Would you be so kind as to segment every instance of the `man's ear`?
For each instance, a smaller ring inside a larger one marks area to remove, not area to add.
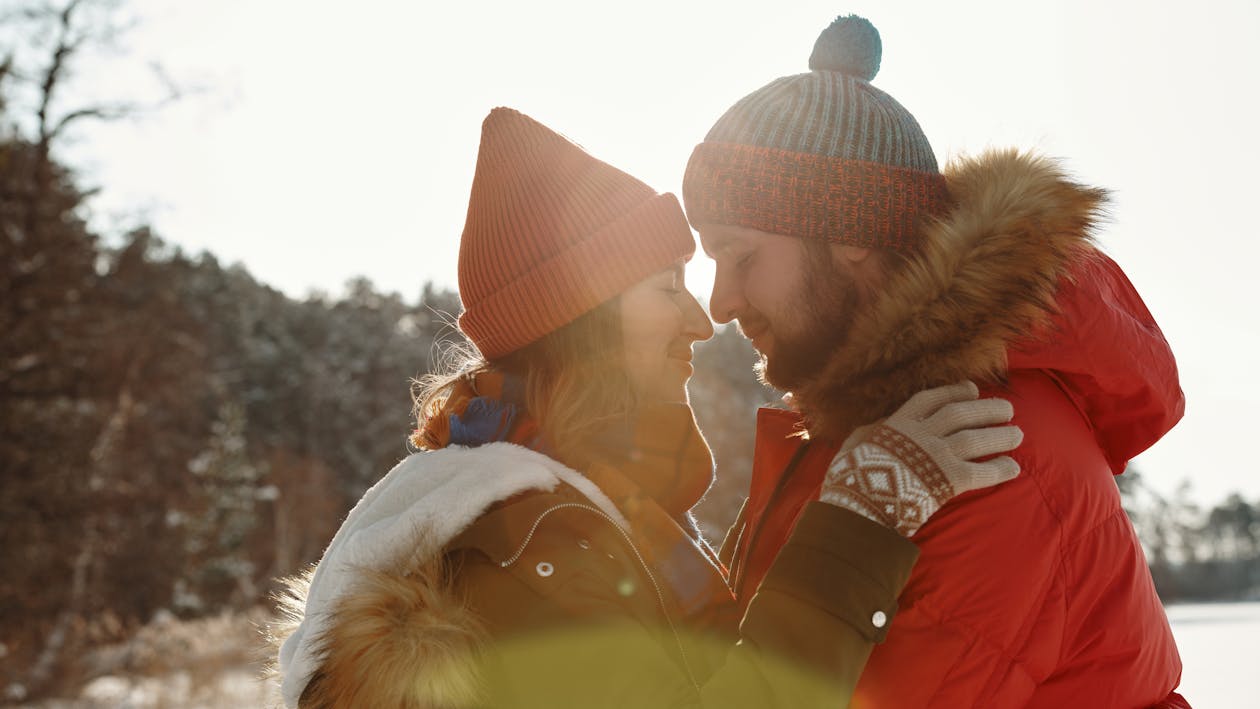
[[[833,244],[833,256],[837,257],[840,261],[848,265],[857,265],[867,260],[873,252],[873,249],[866,247],[862,247],[844,244]]]
[[[847,272],[867,291],[872,291],[882,280],[884,273],[883,266],[884,260],[878,257],[877,249],[843,244],[831,244],[831,251],[833,262],[836,267],[843,269]]]

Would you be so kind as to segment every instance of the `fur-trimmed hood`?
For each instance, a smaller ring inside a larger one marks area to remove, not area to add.
[[[544,455],[510,443],[493,443],[473,448],[454,447],[408,456],[367,492],[349,514],[312,574],[289,581],[289,596],[281,600],[292,622],[276,629],[283,700],[287,707],[296,707],[306,687],[321,666],[349,653],[360,666],[372,666],[380,687],[415,688],[414,672],[418,663],[433,669],[425,675],[433,685],[425,693],[439,705],[468,693],[471,678],[457,676],[461,670],[451,669],[476,646],[478,622],[453,593],[441,563],[442,550],[493,505],[530,490],[554,491],[562,482],[572,487],[625,530],[629,525],[610,499],[584,476]],[[418,631],[388,615],[393,611],[405,612],[405,608],[424,608],[429,621]],[[359,650],[380,659],[366,663]],[[336,619],[354,616],[356,623],[339,623]],[[356,637],[341,637],[350,630]],[[324,667],[333,674],[341,670]]]
[[[1001,384],[1010,369],[1023,367],[1050,370],[1090,422],[1115,469],[1155,441],[1181,417],[1183,402],[1172,354],[1153,319],[1119,268],[1092,245],[1092,231],[1101,218],[1107,193],[1075,183],[1053,160],[1007,149],[952,163],[944,172],[955,206],[951,213],[925,226],[921,250],[885,285],[874,302],[857,315],[849,341],[835,352],[816,382],[793,393],[812,434],[841,440],[856,426],[886,416],[917,390],[967,379],[990,385]]]

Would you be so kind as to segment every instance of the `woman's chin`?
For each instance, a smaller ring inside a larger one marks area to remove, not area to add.
[[[689,396],[687,386],[693,372],[692,364],[684,360],[671,359],[663,369],[657,369],[651,377],[644,377],[639,380],[644,386],[637,388],[642,404],[656,404],[689,403]]]
[[[686,384],[689,378],[679,378],[676,382],[670,382],[669,385],[659,386],[652,397],[656,403],[667,404],[689,404],[689,396]]]
[[[671,387],[662,398],[662,400],[671,403],[680,403],[685,404],[689,403],[689,393],[687,388],[687,384],[689,377],[682,379],[676,387]]]

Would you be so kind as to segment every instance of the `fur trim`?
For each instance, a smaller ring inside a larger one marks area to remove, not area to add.
[[[1053,160],[1007,149],[950,164],[944,173],[956,207],[950,214],[925,226],[922,247],[890,280],[875,302],[857,317],[849,340],[836,351],[816,382],[793,393],[812,434],[842,441],[856,426],[887,416],[918,390],[968,379],[990,384],[1002,381],[1007,371],[1007,348],[1031,336],[1044,336],[1055,310],[1055,296],[1059,282],[1070,274],[1074,260],[1092,252],[1091,230],[1100,218],[1106,192],[1074,183]]]
[[[365,571],[338,604],[327,630],[317,641],[318,668],[301,694],[301,709],[334,709],[344,707],[395,707],[402,709],[475,706],[481,697],[477,655],[486,634],[479,620],[452,588],[447,566],[437,559],[410,574]]]
[[[271,596],[274,613],[261,629],[270,656],[264,665],[263,678],[274,690],[274,695],[268,698],[267,706],[271,709],[280,709],[285,706],[280,690],[282,671],[278,660],[283,644],[301,628],[306,602],[315,566],[311,565],[296,575],[277,579],[280,587]]]

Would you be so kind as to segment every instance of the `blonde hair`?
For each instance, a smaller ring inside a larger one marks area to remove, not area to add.
[[[502,357],[489,362],[467,342],[449,346],[438,371],[425,375],[413,383],[413,411],[421,430],[432,416],[444,415],[443,408],[455,385],[466,377],[489,371],[497,371],[520,378],[524,382],[524,406],[538,424],[546,443],[563,463],[582,468],[590,463],[583,452],[583,443],[593,434],[619,418],[628,418],[638,405],[626,371],[618,298],[613,298],[542,338]]]

